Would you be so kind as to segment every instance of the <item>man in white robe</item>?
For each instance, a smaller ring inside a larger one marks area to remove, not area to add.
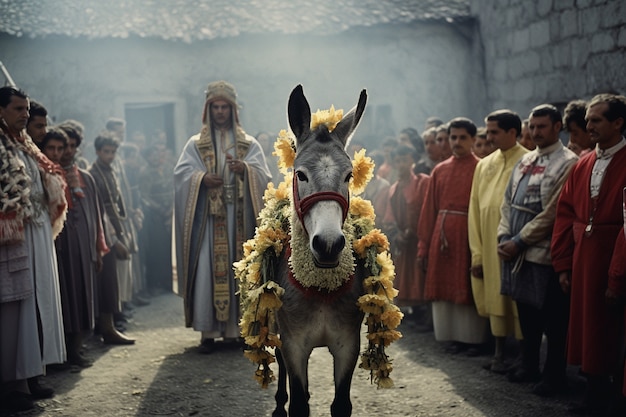
[[[53,395],[53,390],[40,386],[36,376],[44,374],[46,365],[65,362],[66,356],[56,256],[54,249],[54,238],[62,228],[67,206],[63,190],[64,182],[55,170],[54,165],[44,156],[24,130],[28,116],[29,101],[25,93],[12,87],[1,87],[0,92],[0,181],[3,190],[0,196],[0,407],[2,411],[17,412],[33,408],[33,398],[45,398]]]
[[[262,196],[271,177],[261,145],[251,136],[246,134],[239,124],[235,88],[224,80],[208,84],[203,115],[203,127],[200,133],[190,138],[183,150],[174,170],[175,198],[174,213],[178,294],[184,297],[186,326],[202,333],[201,338],[200,352],[209,353],[213,350],[215,338],[234,339],[239,338],[239,303],[236,295],[237,287],[233,274],[232,263],[242,258],[242,243],[254,236],[257,216],[263,205]]]

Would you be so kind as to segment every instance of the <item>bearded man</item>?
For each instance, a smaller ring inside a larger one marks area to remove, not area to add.
[[[245,133],[239,123],[236,91],[232,85],[224,81],[216,81],[208,85],[202,119],[203,125],[201,132],[188,140],[174,169],[175,203],[174,209],[175,221],[176,259],[179,295],[184,296],[185,316],[185,325],[201,332],[200,353],[211,353],[214,348],[214,339],[219,338],[235,340],[239,337],[239,306],[232,266],[233,262],[242,258],[242,244],[254,235],[257,215],[263,206],[262,195],[271,177],[261,145],[251,136]]]

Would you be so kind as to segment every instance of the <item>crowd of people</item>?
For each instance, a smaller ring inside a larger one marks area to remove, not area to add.
[[[483,368],[506,375],[510,382],[533,382],[534,394],[555,397],[568,391],[567,364],[578,366],[588,385],[584,398],[570,410],[576,414],[624,415],[624,324],[626,293],[626,167],[626,97],[602,93],[589,101],[573,100],[562,113],[550,104],[538,105],[524,121],[513,111],[502,109],[486,115],[483,127],[461,116],[447,122],[429,117],[421,134],[413,127],[381,140],[379,149],[367,149],[377,169],[364,194],[377,211],[376,224],[388,236],[396,269],[397,301],[405,313],[406,331],[432,332],[450,354],[493,355]],[[271,134],[248,135],[240,125],[236,89],[224,80],[208,84],[200,132],[188,140],[176,162],[160,139],[148,141],[138,132],[125,141],[125,120],[111,118],[93,141],[97,158],[91,163],[81,156],[84,127],[75,119],[48,126],[47,110],[16,87],[0,88],[0,185],[3,191],[0,203],[0,395],[2,406],[15,411],[32,408],[36,399],[50,397],[55,393],[40,380],[47,366],[84,368],[92,365],[84,353],[84,339],[95,332],[105,344],[134,344],[124,327],[135,308],[149,303],[151,296],[172,291],[174,265],[178,292],[184,299],[185,325],[200,333],[199,353],[210,354],[218,343],[240,344],[238,292],[231,265],[242,256],[243,242],[252,237],[268,181],[280,182]],[[512,360],[505,350],[518,340],[520,355]],[[347,148],[350,155],[364,145],[356,139]],[[546,358],[540,357],[544,334],[547,342]]]
[[[578,366],[587,386],[581,402],[570,407],[571,414],[620,416],[626,413],[624,378],[624,324],[626,293],[625,221],[626,211],[626,97],[603,93],[586,102],[579,99],[568,104],[562,115],[556,107],[545,103],[532,109],[527,120],[504,108],[486,115],[485,126],[476,126],[473,121],[459,116],[446,123],[435,118],[427,120],[420,144],[409,135],[383,141],[383,160],[376,173],[378,181],[388,180],[382,189],[382,229],[388,235],[396,268],[397,300],[406,313],[405,318],[417,332],[432,332],[450,354],[463,352],[469,356],[494,354],[484,369],[505,375],[512,383],[533,383],[532,393],[546,397],[562,395],[571,389],[566,372],[567,364]],[[519,355],[506,355],[511,345],[519,347]],[[540,354],[544,335],[546,342],[546,358]],[[381,195],[370,196],[376,207]],[[560,139],[564,129],[570,138]]]
[[[95,333],[104,344],[119,345],[134,344],[134,339],[123,333],[135,307],[149,304],[150,296],[172,291],[171,224],[173,205],[173,162],[167,158],[165,143],[124,142],[125,120],[112,118],[94,140],[97,158],[90,164],[80,154],[85,127],[77,120],[67,120],[50,127],[47,109],[15,87],[0,87],[0,181],[2,192],[0,207],[0,401],[2,410],[19,411],[33,408],[35,400],[53,396],[55,391],[40,379],[48,368],[78,370],[93,365],[84,352],[86,338]],[[122,149],[126,158],[122,160],[117,149]]]

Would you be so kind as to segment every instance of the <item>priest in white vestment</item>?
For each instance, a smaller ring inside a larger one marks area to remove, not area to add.
[[[239,124],[235,88],[225,81],[209,83],[203,114],[203,126],[201,132],[188,140],[174,170],[175,198],[174,215],[178,292],[184,299],[186,326],[201,332],[200,353],[211,353],[216,338],[235,339],[239,338],[239,302],[236,294],[238,285],[234,279],[232,263],[242,258],[242,244],[254,236],[257,216],[263,205],[262,195],[271,177],[262,148],[252,136],[246,134]]]

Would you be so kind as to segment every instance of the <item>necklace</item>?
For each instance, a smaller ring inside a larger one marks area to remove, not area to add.
[[[98,161],[92,165],[94,165],[98,172],[103,179],[109,200],[114,208],[114,213],[116,217],[120,220],[126,220],[127,217],[123,197],[120,190],[119,191],[119,186],[115,185],[118,191],[117,195],[118,197],[117,201],[118,202],[114,201],[113,194],[109,186],[109,181],[107,177],[100,167]],[[112,171],[110,175],[114,175]],[[116,177],[113,177],[114,182]]]

